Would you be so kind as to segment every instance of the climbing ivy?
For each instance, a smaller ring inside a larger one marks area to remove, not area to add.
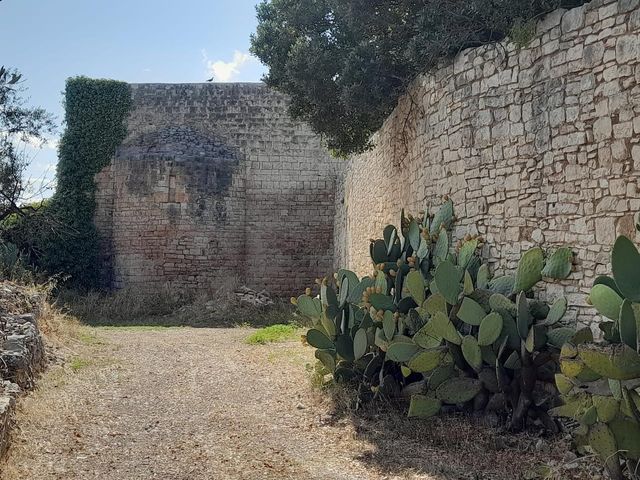
[[[83,77],[67,79],[65,93],[65,116],[66,128],[59,147],[59,160],[57,170],[57,189],[50,206],[51,213],[59,227],[43,241],[41,264],[49,273],[62,273],[70,275],[70,281],[76,286],[87,288],[97,287],[102,284],[98,233],[94,224],[95,202],[95,188],[94,176],[110,162],[118,145],[124,140],[127,132],[125,122],[132,105],[130,86],[123,82]]]

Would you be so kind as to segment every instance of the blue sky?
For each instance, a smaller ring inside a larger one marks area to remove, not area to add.
[[[55,115],[59,125],[63,120],[62,95],[66,78],[79,75],[100,78],[109,78],[132,82],[201,82],[213,76],[218,81],[259,81],[265,70],[258,60],[248,55],[249,37],[256,27],[255,10],[256,0],[176,0],[172,1],[126,0],[1,0],[0,5],[0,65],[18,68],[26,81],[30,105],[43,107]],[[33,159],[28,175],[34,179],[53,175],[57,158],[54,139],[48,146],[32,153]]]

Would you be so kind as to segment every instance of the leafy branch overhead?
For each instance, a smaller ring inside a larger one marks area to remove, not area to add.
[[[265,83],[291,96],[291,112],[295,118],[306,120],[317,132],[325,137],[329,148],[336,154],[342,156],[363,152],[371,146],[370,138],[381,126],[413,79],[435,65],[440,59],[453,56],[463,49],[498,41],[545,13],[560,7],[570,8],[583,4],[585,0],[425,0],[421,1],[399,0],[391,2],[384,0],[265,0],[257,6],[258,28],[252,39],[252,51],[269,69]]]

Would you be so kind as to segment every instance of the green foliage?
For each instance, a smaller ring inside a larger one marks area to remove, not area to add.
[[[410,405],[410,416],[426,417],[436,414],[441,407],[497,411],[514,431],[522,429],[530,418],[538,418],[548,430],[556,431],[556,425],[546,414],[546,409],[554,406],[557,399],[553,374],[559,368],[555,362],[565,338],[573,338],[576,332],[568,327],[554,328],[566,313],[567,299],[559,299],[551,306],[527,297],[529,291],[542,277],[542,272],[552,260],[554,275],[565,278],[572,269],[572,255],[550,255],[546,261],[543,249],[535,248],[523,254],[515,276],[506,280],[491,281],[488,267],[483,265],[478,252],[484,243],[481,237],[465,236],[452,252],[450,236],[454,218],[452,201],[447,200],[436,214],[422,213],[415,218],[402,212],[400,227],[386,226],[382,239],[371,240],[370,253],[375,269],[371,275],[360,279],[352,272],[341,270],[331,283],[328,279],[318,280],[321,295],[313,298],[311,288],[295,301],[301,314],[315,322],[305,339],[315,349],[324,375],[332,374],[337,381],[355,382],[358,386],[360,403],[375,397],[415,396]]]
[[[1,66],[0,71],[0,221],[13,214],[23,216],[27,215],[29,208],[21,205],[28,200],[23,174],[30,161],[29,155],[24,145],[30,143],[46,143],[48,135],[55,130],[53,117],[41,108],[31,108],[26,106],[27,100],[22,82],[22,75],[16,70]],[[39,192],[27,192],[32,195]]]
[[[246,343],[253,344],[263,344],[287,341],[295,338],[298,328],[298,327],[294,325],[277,324],[262,328],[253,333],[246,339]]]
[[[51,203],[51,212],[60,229],[45,236],[42,247],[42,265],[48,272],[70,274],[73,285],[85,288],[101,286],[101,264],[99,254],[98,236],[94,223],[95,201],[95,189],[94,176],[109,163],[117,147],[126,136],[125,121],[132,105],[130,87],[127,83],[108,80],[96,80],[83,77],[67,79],[65,95],[65,118],[66,128],[59,147],[59,160],[57,172],[57,189]]]
[[[363,151],[370,147],[370,138],[381,126],[413,79],[433,66],[444,57],[452,57],[464,49],[500,40],[511,33],[516,42],[524,43],[530,35],[534,18],[560,7],[572,7],[584,4],[584,0],[429,0],[418,2],[403,0],[391,2],[379,0],[265,0],[257,6],[258,28],[252,39],[252,52],[270,69],[265,81],[270,85],[290,95],[292,116],[308,121],[315,131],[326,137],[329,148],[342,156]]]
[[[612,479],[617,480],[625,478],[624,469],[631,478],[638,478],[637,467],[640,460],[640,348],[638,343],[640,320],[640,304],[636,303],[640,274],[637,261],[640,255],[631,241],[625,237],[620,237],[615,243],[612,254],[613,277],[598,277],[591,291],[590,301],[602,315],[612,320],[600,324],[606,342],[595,343],[590,330],[566,340],[561,351],[560,363],[562,374],[556,375],[556,383],[562,394],[563,405],[554,409],[550,413],[579,421],[580,426],[574,433],[578,443],[589,446],[600,457]]]

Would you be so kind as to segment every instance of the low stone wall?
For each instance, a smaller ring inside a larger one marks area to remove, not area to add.
[[[18,396],[27,390],[33,388],[36,375],[44,368],[46,358],[43,341],[38,328],[38,319],[45,297],[37,293],[33,294],[25,289],[6,283],[0,286],[0,456],[6,451],[9,441],[9,434],[13,421],[13,414]]]

